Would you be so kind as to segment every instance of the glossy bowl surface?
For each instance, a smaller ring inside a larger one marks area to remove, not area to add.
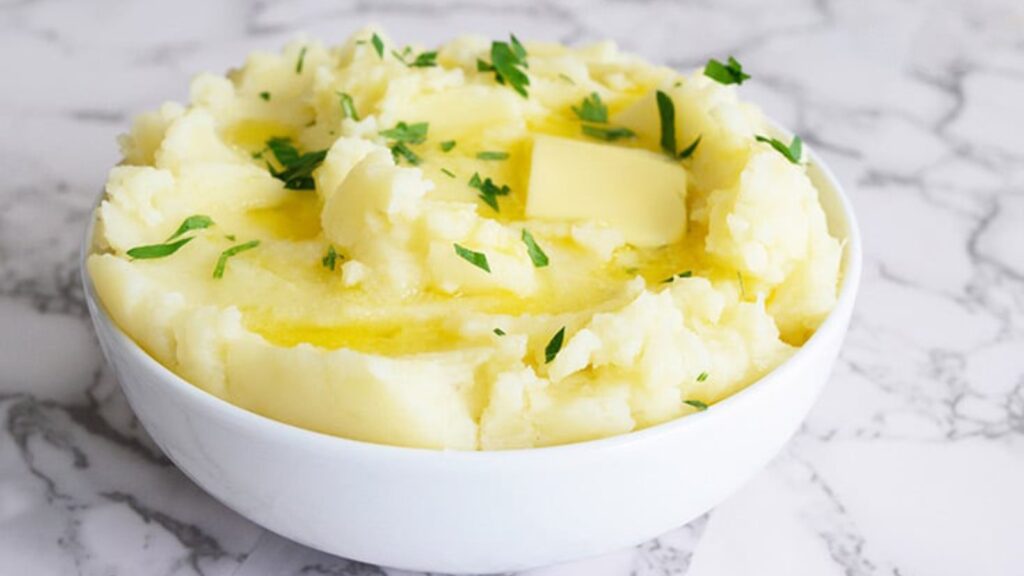
[[[796,431],[827,380],[851,317],[861,272],[861,245],[854,213],[837,180],[810,150],[810,175],[817,186],[833,233],[844,239],[843,274],[837,306],[812,338],[789,360],[746,389],[702,412],[625,435],[558,447],[494,452],[438,451],[370,444],[299,429],[241,409],[188,383],[150,357],[113,323],[97,298],[83,263],[92,239],[91,223],[82,249],[83,279],[88,306],[102,347],[133,408],[151,436],[177,466],[208,493],[247,518],[283,536],[321,550],[360,561],[413,570],[456,573],[488,573],[510,571],[594,555],[642,542],[683,524],[713,508],[764,466]]]

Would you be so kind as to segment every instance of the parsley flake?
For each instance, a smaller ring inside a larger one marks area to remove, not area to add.
[[[456,243],[453,245],[456,254],[468,262],[486,272],[489,273],[491,272],[487,258],[485,254],[481,252],[477,252],[466,248]]]
[[[456,141],[452,140],[447,140],[449,141],[444,141],[440,143],[440,149],[444,152],[448,152],[452,150],[456,145]]]
[[[734,57],[730,56],[726,64],[714,59],[710,59],[707,63],[704,69],[705,76],[711,78],[724,85],[735,84],[740,85],[746,80],[751,79],[750,75],[743,72],[742,66]]]
[[[415,144],[422,143],[426,138],[429,126],[428,122],[409,124],[400,121],[394,128],[381,131],[380,135],[390,140]]]
[[[183,246],[195,238],[193,237],[188,237],[172,242],[135,247],[127,251],[127,255],[134,259],[152,259],[165,257],[174,253]]]
[[[436,61],[437,55],[437,51],[432,51],[420,53],[411,63],[406,59],[411,50],[408,46],[402,54],[392,51],[396,58],[408,67],[413,68],[437,67]]]
[[[691,399],[687,399],[689,400],[684,400],[684,403],[698,410],[698,411],[702,411],[707,410],[708,406],[707,404],[699,400]]]
[[[300,51],[300,52],[295,68],[295,74],[301,74],[303,70],[304,65],[304,61],[307,51],[307,47],[303,46]]]
[[[478,197],[483,200],[497,212],[500,212],[497,196],[507,196],[511,191],[508,185],[499,186],[493,182],[491,178],[481,179],[478,173],[474,173],[467,185],[480,191]]]
[[[769,138],[758,134],[755,139],[760,142],[768,143],[773,148],[794,164],[799,164],[802,156],[802,141],[798,136],[794,136],[791,142],[788,146],[777,139],[773,138]]]
[[[697,148],[701,141],[703,135],[698,135],[694,141],[678,154],[678,159],[686,159],[691,157]]]
[[[483,72],[494,72],[496,81],[500,84],[507,84],[523,97],[528,97],[527,87],[531,82],[524,70],[528,67],[526,50],[514,35],[510,35],[510,42],[493,41],[491,47],[491,63],[481,60],[477,60],[477,70]]]
[[[260,240],[253,240],[248,242],[230,247],[222,252],[219,257],[213,273],[213,279],[222,279],[228,259],[242,252],[250,250],[259,246]]]
[[[446,168],[441,168],[441,172],[448,176],[452,178],[456,178],[456,174],[452,172]]]
[[[500,328],[494,328],[493,333],[499,336],[505,336],[506,332]]]
[[[669,283],[673,282],[677,278],[689,278],[693,276],[692,270],[686,270],[686,271],[670,276],[662,281],[662,283]]]
[[[274,137],[267,141],[267,146],[282,167],[282,171],[277,171],[268,162],[268,168],[273,176],[285,183],[285,189],[300,190],[311,190],[315,188],[315,182],[312,176],[313,171],[321,165],[327,154],[327,149],[301,154],[288,138]]]
[[[374,33],[371,38],[371,43],[374,49],[378,55],[380,59],[384,59],[384,45],[383,41],[377,33]]]
[[[569,84],[574,85],[576,84],[574,80],[571,77],[564,73],[560,73],[558,76],[562,79],[569,83]]]
[[[322,266],[331,270],[333,272],[336,268],[337,261],[339,257],[343,258],[338,254],[333,245],[329,245],[326,255],[321,259]]]
[[[481,151],[475,156],[481,160],[505,160],[509,158],[509,153],[502,151]]]
[[[175,239],[190,231],[204,229],[214,225],[214,221],[209,216],[203,215],[192,215],[183,220],[181,224],[172,235],[166,241],[176,240]]]
[[[674,103],[671,97],[659,89],[656,93],[656,97],[660,120],[660,145],[665,152],[674,157],[676,153],[675,122],[675,112]]]
[[[359,116],[355,107],[353,97],[347,93],[338,91],[337,93],[339,97],[340,104],[343,114],[343,118],[345,117],[350,118],[356,121],[360,120]]]
[[[704,371],[702,371],[696,378],[697,383],[698,382],[703,382],[707,380],[709,376],[708,372]]]
[[[608,123],[608,110],[597,92],[592,92],[590,96],[584,98],[580,106],[572,106],[571,108],[578,118],[584,122],[601,123]]]
[[[587,124],[582,124],[582,133],[589,136],[606,141],[611,142],[621,139],[635,137],[635,133],[630,129],[622,127],[598,126]]]
[[[259,95],[260,98],[265,101],[269,101],[271,99],[271,95],[270,92],[266,91],[262,91]]]
[[[528,254],[533,264],[537,268],[547,267],[549,263],[549,258],[539,246],[530,232],[526,228],[522,229],[521,238],[524,244],[526,245]]]
[[[545,363],[548,364],[552,362],[560,351],[562,347],[565,334],[565,327],[563,326],[551,339],[545,348]]]
[[[421,160],[419,156],[414,152],[403,142],[396,142],[390,149],[396,162],[397,163],[400,158],[405,160],[410,164],[415,166],[419,164]]]

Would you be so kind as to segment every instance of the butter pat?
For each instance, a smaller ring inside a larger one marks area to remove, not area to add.
[[[534,143],[526,211],[527,219],[537,219],[603,222],[621,232],[627,243],[645,247],[665,245],[681,240],[686,231],[686,172],[682,167],[648,151],[547,136],[536,136]]]

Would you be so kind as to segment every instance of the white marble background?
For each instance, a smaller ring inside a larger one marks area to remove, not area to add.
[[[946,2],[917,0],[657,1],[494,1],[269,2],[0,0],[0,575],[189,575],[324,574],[360,576],[398,573],[327,557],[268,534],[212,501],[178,472],[147,439],[104,364],[86,318],[74,260],[87,211],[117,155],[114,139],[135,113],[186,95],[188,78],[201,70],[223,71],[257,48],[276,48],[302,31],[330,42],[369,22],[381,23],[397,39],[433,44],[465,31],[579,43],[611,37],[629,50],[685,70],[713,56],[736,55],[755,76],[741,91],[821,151],[850,189],[866,241],[865,279],[853,326],[831,383],[802,431],[768,469],[706,518],[649,544],[580,563],[530,572],[533,576],[778,575],[1024,575],[1024,4],[1019,0]]]

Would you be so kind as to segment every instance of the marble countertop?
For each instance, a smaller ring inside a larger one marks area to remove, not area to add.
[[[247,575],[270,574],[397,575],[395,571],[329,557],[273,536],[214,502],[173,467],[142,431],[100,354],[81,297],[76,260],[82,226],[109,167],[118,160],[115,136],[126,129],[132,115],[169,99],[184,100],[191,74],[234,66],[253,48],[276,48],[302,32],[331,42],[368,23],[382,24],[394,37],[432,45],[464,31],[581,43],[610,37],[629,50],[684,70],[698,66],[711,56],[736,55],[755,77],[741,92],[805,138],[837,171],[858,210],[866,246],[865,274],[855,319],[832,380],[802,430],[770,466],[724,504],[696,522],[644,545],[582,562],[530,571],[531,576],[779,575],[1008,575],[1024,573],[1024,12],[1019,0],[953,2],[902,0],[761,2],[516,0],[428,2],[401,0],[347,2],[161,2],[24,0],[0,2],[0,416],[0,575]]]

